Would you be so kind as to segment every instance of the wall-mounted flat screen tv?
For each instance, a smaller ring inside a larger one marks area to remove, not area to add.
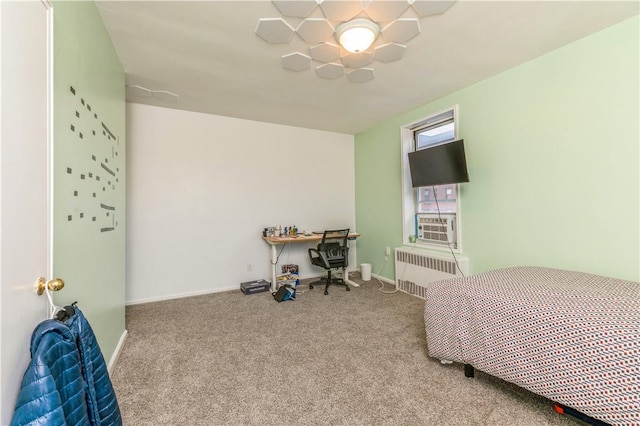
[[[413,188],[425,186],[440,185],[465,182],[469,182],[469,178],[467,168],[463,140],[453,141],[439,145],[418,150],[408,154],[409,164]]]

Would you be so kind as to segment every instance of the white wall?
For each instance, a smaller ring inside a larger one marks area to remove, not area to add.
[[[262,278],[270,280],[269,246],[261,238],[262,228],[279,224],[315,231],[336,227],[349,227],[355,231],[354,138],[348,135],[135,104],[127,104],[127,304],[240,288],[240,282]],[[324,271],[309,264],[306,244],[286,246],[279,263],[298,263],[302,277],[323,275]]]

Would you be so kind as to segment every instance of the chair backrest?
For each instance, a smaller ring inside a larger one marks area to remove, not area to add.
[[[318,246],[318,250],[325,253],[328,261],[332,267],[344,267],[348,266],[348,250],[347,242],[349,233],[349,229],[339,229],[335,230],[324,230],[322,241]]]
[[[347,241],[349,234],[350,229],[327,230],[324,231],[322,241],[318,246],[318,250],[328,244],[335,245],[336,243],[343,247],[347,247]]]

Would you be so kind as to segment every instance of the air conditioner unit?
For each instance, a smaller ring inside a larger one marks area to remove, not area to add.
[[[415,220],[416,232],[416,236],[419,241],[431,244],[449,245],[453,248],[457,248],[456,213],[444,213],[440,214],[434,213],[418,213]]]

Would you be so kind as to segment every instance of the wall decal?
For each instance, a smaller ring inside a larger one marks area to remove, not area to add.
[[[120,145],[119,136],[112,131],[109,125],[100,119],[96,106],[91,104],[87,96],[80,96],[81,91],[69,85],[70,100],[69,119],[70,135],[75,133],[78,137],[69,137],[55,143],[65,144],[64,149],[70,154],[67,161],[65,179],[62,188],[68,188],[64,201],[68,226],[82,226],[82,223],[93,224],[89,226],[99,233],[115,231],[118,226],[117,216],[124,213],[118,204],[124,189],[120,183],[121,156],[119,154]],[[82,111],[89,111],[88,115]],[[108,186],[101,182],[106,181]]]

